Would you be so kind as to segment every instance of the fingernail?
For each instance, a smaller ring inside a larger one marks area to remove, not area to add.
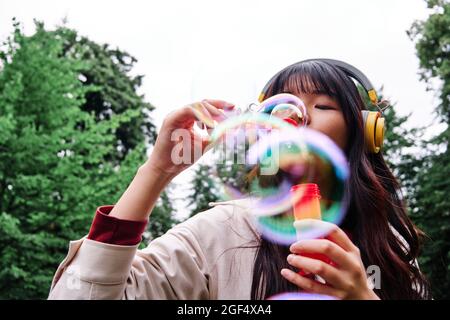
[[[285,277],[289,277],[289,273],[288,269],[282,269],[281,271],[281,275]]]
[[[293,254],[290,254],[289,256],[288,254],[287,261],[290,262],[294,259],[294,255]]]
[[[302,244],[302,241],[304,240],[300,240],[290,246],[290,248],[289,248],[292,253],[295,250],[299,250],[301,248]]]

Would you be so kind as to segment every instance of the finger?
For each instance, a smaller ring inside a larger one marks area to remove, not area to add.
[[[185,129],[191,128],[195,121],[197,119],[195,114],[191,107],[188,105],[184,107],[174,111],[169,114],[164,121],[163,126],[165,123],[171,127],[178,128],[187,128]]]
[[[352,266],[352,258],[348,255],[350,254],[338,245],[329,240],[325,239],[314,239],[312,240],[302,240],[295,243],[290,247],[290,251],[297,254],[316,253],[322,254],[326,256],[343,268]]]
[[[194,114],[197,119],[202,122],[209,127],[212,128],[216,125],[214,125],[213,117],[211,114],[204,105],[200,102],[198,102],[190,104],[190,107]]]
[[[336,288],[343,288],[345,285],[345,279],[342,278],[344,274],[343,272],[320,260],[310,258],[292,254],[287,257],[288,263],[293,266],[300,269],[305,270],[313,274],[318,275],[323,278],[326,282]]]
[[[335,297],[339,297],[339,291],[333,288],[310,279],[305,277],[303,277],[289,269],[281,269],[281,275],[289,281],[308,292],[313,293],[321,294]]]
[[[326,238],[335,243],[345,250],[345,251],[352,252],[358,252],[359,250],[357,246],[355,246],[346,233],[340,228],[336,225],[329,231],[329,232],[326,237]]]
[[[348,237],[342,229],[341,229],[335,224],[329,222],[316,219],[303,219],[295,222],[295,226],[297,230],[310,230],[313,228],[319,232],[322,236],[330,240],[335,243],[341,247],[346,251],[355,252],[357,248]]]
[[[219,109],[230,110],[234,108],[236,106],[233,104],[222,100],[210,99],[204,99],[204,101],[206,101],[215,107]]]
[[[207,109],[215,118],[215,119],[222,120],[226,118],[225,113],[222,109],[219,109],[214,106],[207,101],[208,100],[203,100],[202,102],[203,104]]]

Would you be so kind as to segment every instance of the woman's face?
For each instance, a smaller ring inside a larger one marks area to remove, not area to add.
[[[321,132],[330,138],[343,150],[345,150],[347,146],[348,134],[347,128],[341,107],[335,99],[325,94],[316,94],[296,93],[295,95],[303,101],[307,110],[308,118],[307,127]]]

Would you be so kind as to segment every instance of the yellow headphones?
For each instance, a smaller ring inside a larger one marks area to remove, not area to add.
[[[366,91],[371,102],[374,105],[380,110],[377,111],[362,110],[362,117],[363,115],[365,141],[368,151],[372,153],[378,153],[381,149],[383,144],[385,131],[385,118],[381,116],[383,110],[379,107],[380,103],[376,92],[369,80],[362,72],[353,66],[342,61],[331,59],[310,59],[298,62],[287,67],[275,74],[264,87],[258,99],[260,103],[264,101],[268,89],[274,80],[281,73],[288,68],[290,68],[298,64],[311,61],[320,61],[325,62],[338,68],[350,77],[358,81]]]

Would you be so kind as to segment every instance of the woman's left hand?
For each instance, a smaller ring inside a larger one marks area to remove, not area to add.
[[[294,267],[304,270],[319,276],[325,280],[327,284],[324,284],[301,275],[289,269],[282,269],[280,274],[288,280],[307,292],[331,296],[341,299],[379,299],[377,295],[369,288],[366,275],[365,269],[361,258],[359,249],[355,246],[342,229],[334,225],[333,226],[325,239],[301,240],[291,245],[290,250],[292,252],[287,259],[288,263]],[[302,254],[321,254],[326,256],[334,262],[334,266],[320,260],[302,256]]]

